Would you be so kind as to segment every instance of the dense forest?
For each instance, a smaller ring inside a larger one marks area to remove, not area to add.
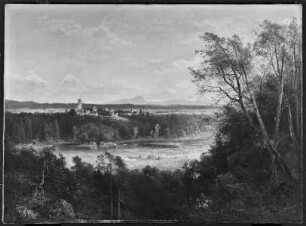
[[[300,27],[294,19],[288,26],[281,25],[266,21],[262,23],[255,42],[245,46],[237,35],[230,38],[224,38],[208,32],[202,38],[206,45],[205,49],[197,51],[205,60],[199,69],[191,69],[191,73],[202,92],[218,91],[231,101],[225,106],[219,120],[215,139],[208,153],[203,153],[200,159],[188,162],[182,168],[175,171],[162,171],[148,166],[140,170],[129,170],[122,159],[107,152],[101,153],[97,159],[98,163],[95,167],[82,161],[79,157],[74,157],[74,165],[71,170],[66,169],[64,157],[57,157],[48,149],[38,152],[30,148],[20,150],[14,149],[13,142],[35,139],[46,140],[46,128],[53,128],[52,137],[56,137],[57,130],[62,138],[73,139],[75,124],[76,130],[81,129],[85,119],[90,126],[91,119],[65,115],[39,116],[7,114],[5,144],[4,212],[5,222],[43,222],[56,220],[60,222],[79,222],[109,219],[139,220],[146,219],[171,219],[207,222],[297,223],[302,221],[302,191],[301,180],[303,169],[302,165],[301,98],[302,77],[301,62],[301,34]],[[189,122],[181,116],[165,116],[165,118],[151,118],[149,123],[145,118],[131,118],[132,125],[125,124],[113,125],[111,121],[104,121],[101,125],[113,128],[127,127],[129,136],[134,136],[133,127],[138,125],[140,136],[150,136],[157,123],[161,125],[161,134],[166,135],[166,128],[170,128],[170,135],[179,134],[179,128],[188,131]],[[260,58],[262,64],[254,74],[254,58]],[[34,131],[27,120],[36,125],[40,132]],[[118,129],[119,137],[123,139],[126,133]],[[219,83],[209,83],[211,79],[219,80]],[[29,136],[29,130],[25,128],[32,128],[32,136]],[[24,130],[20,129],[22,123]],[[102,139],[106,139],[104,133]]]
[[[44,142],[59,141],[65,141],[82,143],[87,142],[116,141],[124,139],[153,137],[151,138],[174,138],[189,135],[203,131],[215,122],[214,116],[204,115],[180,115],[176,114],[162,115],[151,115],[147,114],[128,116],[126,121],[92,116],[79,116],[73,111],[68,113],[46,114],[40,114],[22,113],[18,114],[6,113],[5,122],[5,135],[6,139],[14,143]]]

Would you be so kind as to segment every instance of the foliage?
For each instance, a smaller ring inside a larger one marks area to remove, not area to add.
[[[39,221],[52,220],[49,215],[49,207],[58,200],[63,199],[72,204],[77,217],[84,219],[111,219],[111,199],[113,207],[113,217],[118,219],[118,203],[120,203],[121,219],[167,219],[175,217],[179,218],[184,217],[185,190],[185,186],[182,180],[182,173],[179,169],[175,172],[163,171],[148,166],[141,171],[136,170],[130,171],[126,168],[124,161],[118,156],[114,156],[106,152],[98,157],[97,160],[100,164],[95,168],[91,165],[82,161],[79,157],[73,157],[74,165],[70,171],[65,166],[65,161],[62,156],[56,157],[51,150],[45,149],[40,153],[30,149],[26,149],[18,150],[8,145],[5,150],[5,158],[6,162],[5,175],[5,216],[6,222],[14,222],[18,219],[18,215],[14,209],[16,205],[23,205],[38,212],[40,216]],[[41,188],[43,192],[44,203],[33,203],[35,195]],[[111,190],[108,189],[111,182],[112,184]],[[120,196],[118,193],[120,188]]]
[[[158,126],[158,137],[179,137],[205,130],[207,124],[213,122],[214,118],[204,115],[137,115],[128,117],[128,121],[113,120],[104,118],[88,116],[79,116],[75,114],[67,113],[61,113],[49,115],[47,114],[32,114],[26,113],[16,114],[6,113],[6,130],[5,135],[7,139],[15,143],[38,142],[38,141],[45,142],[64,140],[78,142],[89,142],[112,141],[120,139],[129,139],[134,137],[135,133],[135,128],[137,128],[137,137],[151,137],[151,131],[155,132]]]

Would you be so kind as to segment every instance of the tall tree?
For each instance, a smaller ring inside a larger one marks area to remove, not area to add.
[[[59,125],[57,120],[55,120],[54,123],[54,137],[56,140],[60,139],[60,134]]]
[[[110,215],[112,220],[114,217],[114,191],[113,193],[114,187],[114,182],[116,183],[117,193],[117,216],[120,220],[121,216],[121,211],[120,196],[121,192],[120,187],[121,182],[123,179],[120,175],[120,171],[121,171],[127,168],[123,160],[118,156],[114,156],[110,153],[108,152],[104,152],[97,157],[97,169],[104,173],[108,178],[109,191],[110,203]]]
[[[18,132],[19,136],[19,142],[24,142],[26,141],[26,137],[25,133],[24,124],[22,120],[20,120],[19,124],[19,128]]]
[[[243,113],[247,118],[251,126],[255,129],[254,123],[248,110],[252,110],[257,120],[263,144],[271,155],[272,175],[271,180],[278,184],[279,172],[281,172],[290,179],[292,179],[289,169],[282,159],[277,147],[279,140],[279,131],[283,100],[285,75],[289,67],[288,58],[289,47],[288,46],[289,41],[285,36],[287,27],[272,23],[268,21],[264,21],[262,25],[262,29],[258,36],[253,49],[251,44],[244,45],[238,35],[234,35],[230,38],[223,38],[211,33],[206,33],[201,37],[206,44],[204,49],[195,52],[204,58],[200,68],[196,69],[191,68],[190,70],[198,87],[201,92],[217,92],[222,94],[231,101],[239,104]],[[259,108],[255,94],[260,86],[258,82],[267,72],[272,72],[278,81],[278,91],[277,108],[275,114],[275,125],[274,134],[269,134]],[[260,71],[256,65],[258,62],[258,56],[265,60],[265,64],[261,66]]]
[[[261,31],[257,35],[257,39],[254,45],[255,50],[257,55],[262,56],[266,61],[266,68],[272,72],[278,81],[278,100],[275,119],[275,127],[273,143],[274,147],[277,147],[279,142],[279,131],[283,100],[284,92],[284,85],[285,73],[289,63],[288,59],[288,50],[289,52],[288,40],[286,40],[286,26],[275,23],[265,20],[261,25]]]
[[[114,158],[114,162],[116,169],[116,175],[115,179],[117,191],[117,217],[120,221],[121,217],[121,184],[123,183],[124,177],[125,175],[121,173],[124,172],[126,169],[126,165],[124,161],[123,161],[121,157],[117,156]]]
[[[43,131],[41,132],[43,132],[42,136],[44,141],[49,141],[50,136],[49,135],[49,128],[50,130],[48,123],[45,121],[43,121],[43,128],[42,126]]]
[[[278,92],[277,105],[275,115],[275,121],[273,139],[273,145],[275,151],[280,143],[280,125],[283,109],[287,108],[287,114],[289,130],[289,133],[296,150],[298,150],[299,146],[293,126],[290,98],[291,94],[293,94],[295,100],[296,120],[296,132],[300,133],[300,99],[301,71],[301,32],[295,17],[289,25],[280,25],[266,20],[261,25],[261,30],[257,35],[257,39],[254,44],[254,48],[256,55],[261,57],[261,61],[265,66],[267,72],[274,75],[275,78],[278,82]],[[290,92],[285,93],[286,81],[290,88]]]
[[[27,135],[27,139],[30,140],[34,139],[33,138],[32,127],[32,122],[30,117],[27,117],[25,121],[25,130]]]
[[[295,129],[292,134],[292,139],[295,139],[295,136],[300,142],[301,140],[301,99],[302,91],[301,93],[302,87],[302,42],[301,25],[298,24],[296,19],[294,18],[290,24],[288,29],[287,34],[289,49],[288,53],[289,63],[289,67],[286,76],[286,80],[290,88],[291,93],[287,93],[288,101],[293,100],[291,104],[287,105],[289,111],[294,110],[295,114]],[[291,123],[293,127],[293,122],[291,122]],[[293,119],[288,119],[291,120]]]
[[[189,68],[194,78],[194,82],[196,82],[201,93],[202,92],[216,92],[222,94],[233,102],[238,103],[251,125],[253,125],[253,121],[250,116],[247,110],[246,101],[248,101],[248,97],[246,95],[246,85],[244,84],[243,77],[246,73],[248,76],[251,69],[251,50],[250,46],[243,46],[241,39],[236,35],[234,35],[230,38],[224,38],[212,33],[206,33],[200,37],[204,41],[206,45],[204,49],[195,51],[195,53],[203,57],[203,61],[200,69]]]

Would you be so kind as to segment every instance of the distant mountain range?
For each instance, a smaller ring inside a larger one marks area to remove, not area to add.
[[[135,96],[135,97],[128,99],[122,99],[112,102],[108,103],[111,104],[132,104],[143,105],[150,104],[141,96]]]
[[[108,103],[111,104],[126,104],[143,105],[200,105],[200,104],[186,100],[182,100],[176,99],[159,102],[148,101],[146,100],[141,96],[135,96],[135,97],[127,99],[122,99],[112,102]]]

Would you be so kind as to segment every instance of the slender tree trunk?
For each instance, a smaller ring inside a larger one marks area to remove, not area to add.
[[[112,181],[110,176],[109,182],[109,186],[110,200],[110,209],[111,219],[113,219],[113,212],[114,214],[113,207],[113,196],[112,185]]]
[[[301,90],[302,84],[302,79],[301,68],[299,67],[296,68],[295,84],[294,88],[295,94],[295,104],[296,110],[295,108],[296,123],[295,121],[296,127],[296,131],[297,139],[301,142],[302,139],[301,134],[301,115],[302,117],[301,110],[301,98],[302,88]]]
[[[258,108],[257,103],[253,94],[251,90],[250,92],[249,90],[250,94],[253,108],[255,112],[255,114],[259,123],[260,130],[262,135],[262,140],[264,144],[270,144],[270,140],[266,129],[261,115]]]
[[[284,76],[285,75],[281,74],[279,88],[278,102],[277,107],[275,123],[275,128],[274,143],[274,147],[278,147],[277,146],[279,142],[279,130],[281,114],[282,110],[282,106],[284,90]]]
[[[44,162],[42,174],[41,183],[39,185],[40,188],[43,189],[43,186],[45,182],[45,171],[46,165],[47,163],[45,159]]]
[[[297,156],[297,170],[300,176],[301,172],[301,159],[302,159],[300,146],[296,138],[293,127],[293,123],[291,111],[290,106],[288,106],[288,120],[290,135],[294,145],[294,149]]]
[[[250,124],[254,129],[254,126],[255,128],[254,123],[252,119],[247,111],[247,110],[244,103],[243,99],[240,95],[239,100],[239,102],[242,110],[245,115],[247,118]]]
[[[43,187],[45,182],[45,172],[47,165],[47,161],[44,159],[42,174],[41,181],[39,185],[35,187],[34,197],[41,203],[39,204],[43,204],[45,199],[44,196],[44,194],[45,192]]]
[[[299,145],[296,139],[296,138],[293,127],[292,116],[291,110],[290,106],[287,107],[288,113],[288,121],[290,136],[294,144],[295,148],[295,150],[299,150]]]
[[[190,210],[189,201],[189,197],[187,197],[187,217],[189,220],[190,216]]]
[[[187,189],[186,196],[187,210],[187,218],[190,218],[190,209],[189,196],[190,193],[189,189],[190,191],[189,181],[187,181]]]
[[[293,51],[294,70],[294,74],[293,78],[291,78],[293,84],[292,85],[292,89],[294,90],[295,94],[295,108],[296,106],[295,113],[296,135],[298,140],[301,141],[301,137],[300,136],[301,133],[300,128],[301,130],[300,121],[300,116],[301,118],[300,109],[300,100],[299,96],[300,92],[300,88],[302,83],[301,72],[299,64],[297,58],[296,52],[296,48],[294,46]]]
[[[296,128],[296,132],[298,140],[301,141],[301,134],[300,136],[301,132],[300,117],[301,117],[300,110],[300,104],[299,104],[300,102],[298,97],[296,93],[295,100],[295,105],[296,109],[294,110],[296,111],[295,114],[296,117],[295,118],[296,122],[295,120]]]
[[[120,197],[120,188],[118,185],[118,196],[117,200],[118,198],[117,202],[118,201],[117,205],[118,207],[117,206],[118,210],[117,208],[118,212],[118,219],[121,220],[121,212]]]
[[[279,184],[280,180],[281,180],[280,176],[286,176],[291,182],[293,179],[291,173],[284,161],[282,159],[274,144],[270,140],[262,118],[260,113],[254,96],[251,90],[250,91],[250,92],[252,103],[256,116],[258,120],[260,129],[262,136],[262,140],[265,147],[267,148],[271,155],[271,177],[270,182],[272,187],[273,186]]]

